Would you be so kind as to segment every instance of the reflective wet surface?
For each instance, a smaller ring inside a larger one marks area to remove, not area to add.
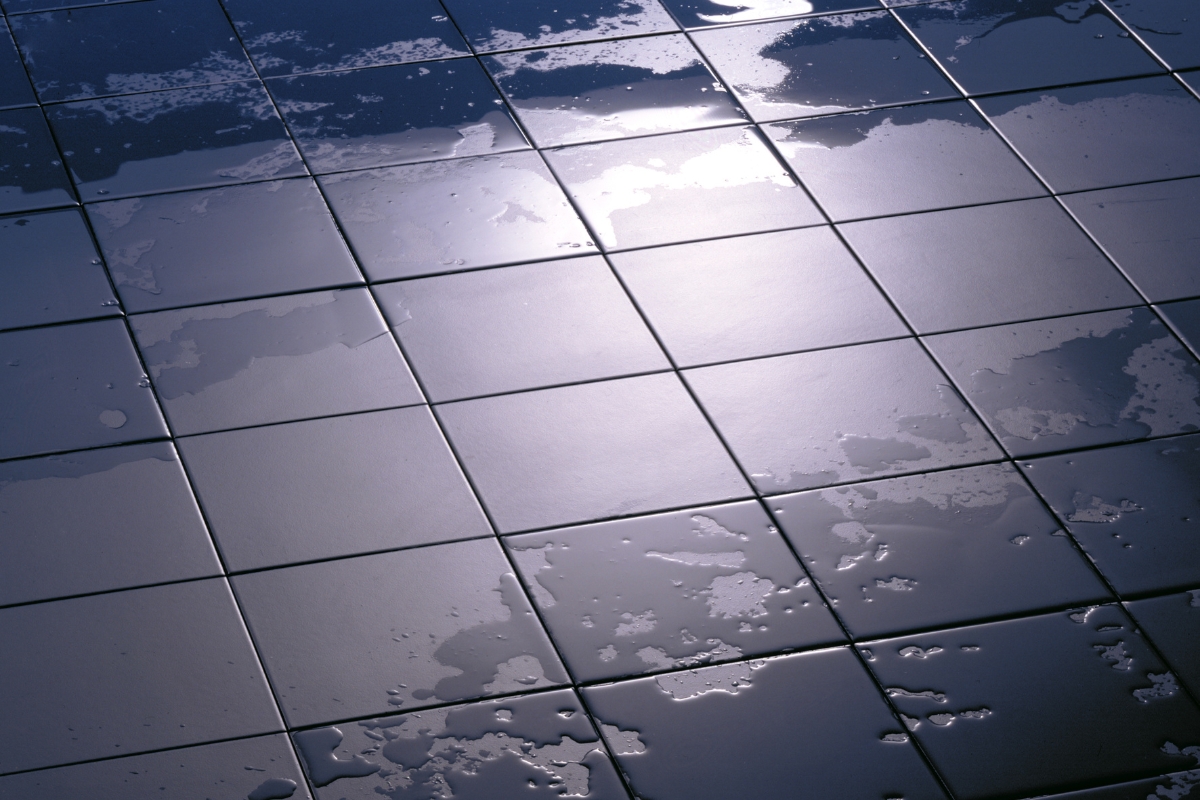
[[[43,115],[39,110],[26,108],[0,111],[0,176],[0,212],[11,213],[72,204],[76,200],[64,169],[62,158],[56,149]]]
[[[4,108],[31,105],[36,104],[36,99],[32,91],[21,60],[6,24],[0,24],[0,108]]]
[[[665,32],[678,29],[668,13],[656,0],[574,0],[531,6],[521,0],[451,0],[443,4],[470,44],[479,52],[489,52]]]

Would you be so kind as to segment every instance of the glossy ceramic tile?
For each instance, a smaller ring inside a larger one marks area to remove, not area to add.
[[[1065,204],[1147,298],[1153,302],[1200,295],[1200,272],[1194,269],[1193,253],[1200,236],[1196,232],[1200,225],[1200,179],[1181,180],[1131,186],[1062,196]]]
[[[477,51],[488,52],[608,39],[616,37],[650,34],[678,30],[670,16],[657,0],[564,0],[552,4],[540,3],[533,6],[522,0],[449,0],[444,5],[469,42]]]
[[[763,126],[765,131],[792,168],[835,221],[1037,196],[1046,193],[1039,183],[980,116],[964,101],[880,110]]]
[[[519,52],[488,57],[484,62],[538,146],[551,146],[659,133],[741,122],[747,119],[684,35],[669,35]]]
[[[675,375],[655,375],[488,398],[440,406],[436,411],[499,532],[511,532],[745,497],[751,494],[736,467]]]
[[[389,0],[354,0],[336,7],[322,3],[297,3],[290,0],[227,0],[224,4],[260,74],[268,76],[362,68],[439,59],[470,54],[467,46],[437,0],[414,0],[399,4]]]
[[[917,5],[897,11],[898,16],[969,94],[1020,90],[1162,72],[1162,68],[1135,42],[1100,2],[1059,3],[1055,0],[1023,0],[1018,4],[984,0],[954,0],[926,5]]]
[[[42,112],[35,108],[0,111],[0,213],[13,213],[75,204],[75,196]]]
[[[769,797],[782,787],[800,787],[815,797],[903,797],[910,800],[945,797],[856,658],[845,647],[832,650],[678,672],[585,690],[584,696],[636,794],[663,800],[704,797]]]
[[[85,201],[303,175],[305,169],[262,85],[255,82],[217,85],[77,102],[50,107],[49,117],[78,190]]]
[[[677,364],[686,366],[907,335],[906,328],[830,229],[822,227],[717,240],[614,254],[610,259]]]
[[[800,20],[697,32],[693,39],[757,122],[835,113],[848,110],[958,96],[958,92],[947,82],[888,13],[880,11],[850,15],[823,16]]]
[[[605,262],[601,257],[588,257],[441,276],[376,286],[375,295],[433,402],[667,369],[671,366]]]
[[[538,154],[516,153],[326,176],[319,180],[367,276],[374,281],[453,271],[466,267],[478,267],[545,259],[595,249],[590,237]]]
[[[159,800],[165,796],[177,798],[201,798],[219,795],[254,800],[308,800],[312,797],[285,734],[266,736],[39,771],[0,778],[0,796],[16,798],[57,797],[119,797],[123,800]]]
[[[1186,0],[1108,0],[1107,4],[1133,32],[1173,69],[1200,67],[1200,20],[1195,15],[1194,6]]]
[[[0,22],[0,108],[32,105],[37,102],[24,67],[9,32],[7,24]]]
[[[844,641],[843,633],[757,501],[728,506],[718,506],[508,538],[506,542],[539,611],[577,681],[588,681],[698,666],[757,655]]]
[[[0,329],[118,315],[117,302],[87,228],[77,210],[63,210],[46,213],[0,218],[0,249],[5,255],[6,267],[0,278]]]
[[[1126,604],[1126,608],[1136,621],[1141,632],[1153,641],[1184,685],[1195,695],[1200,689],[1200,590],[1194,589],[1183,593],[1136,601]]]
[[[1017,456],[1194,431],[1200,426],[1200,365],[1148,309],[1139,308],[934,336],[925,341],[955,382],[991,426],[1010,453]]]
[[[1100,449],[1022,463],[1023,470],[1108,581],[1123,595],[1200,585],[1200,541],[1195,530],[1200,520],[1200,437],[1185,437]]]
[[[321,800],[374,800],[381,795],[395,799],[438,797],[448,798],[587,797],[596,800],[624,800],[627,796],[600,739],[573,692],[553,691],[534,695],[490,701],[367,720],[296,733],[294,737]]]
[[[312,179],[263,183],[94,204],[85,207],[125,310],[135,312],[231,300],[363,282],[361,275]]]
[[[0,644],[7,656],[0,663],[0,695],[7,723],[0,732],[0,772],[11,772],[281,730],[281,725],[269,690],[227,584],[220,578],[0,610]]]
[[[545,156],[606,249],[619,249],[817,224],[823,221],[812,202],[752,128],[726,128],[551,150]]]
[[[331,172],[502,152],[529,147],[484,71],[474,59],[457,59],[422,65],[404,65],[277,79],[267,83],[308,163],[315,172]]]
[[[893,479],[776,498],[770,501],[786,534],[853,635],[861,638],[911,629],[931,628],[1112,598],[1057,522],[1010,465],[992,465]]]
[[[1200,728],[1200,711],[1180,689],[1176,677],[1157,657],[1117,606],[1093,606],[1047,615],[869,643],[870,665],[916,737],[958,797],[1028,796],[1036,791],[1117,781],[1128,777],[1172,771],[1188,765],[1164,751],[1164,741],[1184,747]],[[979,758],[999,748],[1007,754],[1005,759]]]
[[[1200,174],[1200,150],[1192,146],[1195,130],[1200,124],[1200,102],[1168,76],[1059,89],[983,99],[979,107],[1056,192],[1074,191]]]
[[[490,534],[490,530],[427,409],[408,408],[182,438],[179,445],[200,500],[229,569],[242,570]]]
[[[870,478],[995,459],[1001,454],[983,427],[912,339],[735,363],[686,371],[684,376],[760,492],[772,494]]]
[[[172,429],[179,435],[422,403],[423,398],[366,288],[279,297],[136,316],[130,320],[139,348]]]
[[[211,541],[173,447],[165,442],[79,452],[53,457],[0,464],[0,518],[5,521],[6,535],[0,538],[0,605],[216,575],[221,572]]]
[[[1190,347],[1193,353],[1200,353],[1200,299],[1167,304],[1158,307],[1159,312],[1163,314],[1185,344]]]
[[[62,9],[84,6],[121,3],[126,2],[135,2],[139,0],[4,0],[0,4],[8,13],[13,14]]]
[[[869,0],[788,0],[664,0],[664,4],[686,28],[700,28],[713,25],[797,16],[863,9],[878,9],[879,3]]]
[[[1193,70],[1191,71],[1178,74],[1179,79],[1183,81],[1196,94],[1200,95],[1200,70]]]
[[[1047,800],[1140,800],[1147,798],[1170,797],[1173,793],[1182,798],[1200,783],[1200,770],[1189,770],[1144,780],[1126,782],[1116,785],[1046,796]],[[1181,764],[1189,762],[1194,757],[1179,752],[1179,760]]]
[[[865,221],[842,226],[841,231],[880,284],[919,333],[1012,322],[1032,318],[1076,313],[1141,303],[1139,295],[1054,200],[1048,198]]]
[[[10,23],[40,98],[45,102],[127,94],[253,79],[254,72],[217,0],[156,0],[152,2],[117,4],[35,15],[10,17]]]
[[[0,397],[23,399],[0,405],[0,459],[165,437],[167,431],[122,320],[107,320],[89,323],[16,331],[0,334]]]
[[[249,574],[235,578],[233,583],[285,714],[292,725],[311,725],[367,715],[566,683],[566,675],[495,539],[472,541]],[[323,783],[308,761],[314,783]]]

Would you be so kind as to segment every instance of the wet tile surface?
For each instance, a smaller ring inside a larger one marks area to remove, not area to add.
[[[0,24],[0,108],[34,105],[36,100],[21,60],[6,24]]]
[[[672,31],[678,28],[665,9],[655,0],[570,0],[532,7],[520,0],[449,0],[444,5],[471,45],[479,52],[488,52],[599,40]]]
[[[1194,353],[1200,353],[1200,301],[1192,300],[1166,304],[1158,307],[1160,311],[1179,335],[1184,343],[1189,346]]]
[[[75,204],[75,196],[42,112],[37,109],[13,109],[0,112],[0,213],[12,213]]]
[[[878,9],[878,3],[866,0],[766,0],[665,0],[664,4],[686,28],[701,28],[714,25],[769,19],[777,17],[788,17],[865,9]]]
[[[1200,20],[1195,17],[1193,7],[1185,0],[1160,0],[1154,3],[1143,0],[1111,0],[1106,3],[1130,29],[1173,69],[1179,69],[1200,66]]]
[[[1134,618],[1141,629],[1154,640],[1177,676],[1194,695],[1200,688],[1200,607],[1200,590],[1191,590],[1182,593],[1128,603],[1126,609]]]

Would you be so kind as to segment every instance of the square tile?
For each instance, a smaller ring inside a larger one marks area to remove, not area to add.
[[[939,73],[889,13],[880,11],[848,15],[821,16],[798,20],[719,29],[694,33],[694,40],[751,115],[759,122],[835,113],[848,110],[960,96],[955,88]]]
[[[362,277],[312,179],[278,181],[93,204],[85,208],[126,311],[138,312],[362,283]]]
[[[1200,179],[1187,179],[1064,195],[1062,201],[1148,299],[1155,302],[1200,295],[1200,272],[1194,268],[1194,252],[1200,237],[1196,232],[1200,225]]]
[[[235,589],[289,724],[303,726],[386,712],[566,683],[567,677],[496,541],[490,538],[255,573],[234,577]]]
[[[1148,308],[1136,308],[940,335],[926,339],[927,345],[1012,455],[1021,456],[1198,430],[1200,423],[1200,366]]]
[[[547,259],[594,249],[588,234],[538,153],[518,153],[429,163],[320,177],[320,182],[366,274],[375,281],[454,271],[464,267],[480,267]]]
[[[178,444],[229,570],[237,571],[490,534],[489,527],[427,408],[407,408],[182,438]]]
[[[470,54],[469,49],[437,0],[409,0],[401,4],[390,0],[354,0],[339,5],[296,3],[289,0],[226,0],[225,5],[250,55],[261,74],[268,76],[350,69],[439,59]]]
[[[504,54],[485,58],[484,63],[538,146],[551,146],[620,138],[743,122],[747,119],[684,35],[667,35]]]
[[[1200,148],[1195,147],[1200,126],[1200,102],[1169,77],[1164,76],[988,98],[978,101],[983,112],[1057,193],[1124,184],[1200,174]]]
[[[72,209],[38,214],[0,218],[0,252],[4,252],[6,262],[0,294],[0,329],[30,326],[116,315],[121,312],[88,230],[79,212]]]
[[[818,210],[753,128],[723,128],[547,151],[547,159],[606,249],[620,249],[823,223]]]
[[[294,740],[303,757],[320,800],[373,800],[381,795],[395,799],[439,796],[465,798],[585,796],[594,800],[625,800],[627,796],[593,726],[575,695],[568,689],[373,719],[295,733]]]
[[[1113,599],[1058,524],[1010,465],[991,465],[939,472],[773,498],[771,503],[784,531],[854,637],[876,636],[905,630],[924,629],[1075,604]]]
[[[76,204],[75,195],[41,110],[36,108],[0,111],[0,213],[11,213]]]
[[[0,646],[7,655],[0,663],[0,698],[8,723],[0,733],[0,773],[38,768],[281,730],[276,707],[226,581],[219,579],[169,585],[0,610]]]
[[[506,544],[552,636],[577,681],[592,681],[706,664],[844,641],[843,633],[779,533],[756,501],[727,506],[716,506],[507,538]]]
[[[477,52],[488,52],[608,39],[621,36],[643,35],[678,30],[670,16],[656,0],[564,0],[551,4],[541,3],[531,4],[522,0],[449,0],[444,4],[455,22]]]
[[[699,368],[684,373],[688,382],[760,492],[774,494],[881,476],[997,459],[1002,455],[987,433],[915,341],[907,339]]]
[[[277,798],[310,799],[303,775],[285,735],[259,737],[26,773],[0,778],[0,795],[7,797],[119,797],[123,800],[158,800],[164,797],[186,798],[210,796],[215,792],[230,797],[248,797],[252,800],[273,800]]]
[[[438,276],[377,286],[374,290],[382,308],[418,374],[432,402],[437,402],[666,369],[671,366],[604,260],[596,256]]]
[[[715,240],[615,254],[609,258],[677,364],[684,366],[818,348],[907,335],[907,329],[829,227],[821,227]]]
[[[664,4],[686,28],[701,28],[713,25],[786,17],[863,9],[878,9],[879,3],[873,0],[794,0],[664,0]]]
[[[11,37],[8,24],[0,21],[0,108],[6,108],[30,105],[34,105],[37,101],[26,73],[25,68]]]
[[[1144,42],[1173,69],[1200,67],[1200,20],[1195,15],[1194,5],[1185,0],[1107,0],[1106,5]]]
[[[8,530],[0,540],[0,605],[31,602],[65,596],[220,575],[221,567],[174,447],[164,442],[78,452],[59,456],[0,464],[0,515]]]
[[[799,787],[813,797],[902,797],[913,800],[945,797],[856,658],[845,647],[832,650],[731,664],[638,679],[584,690],[585,698],[637,795],[664,800],[705,797],[772,797],[784,787]]]
[[[0,333],[0,396],[22,400],[0,404],[0,459],[167,437],[168,433],[123,322],[116,319],[70,325]]]
[[[1200,353],[1200,299],[1166,304],[1157,307],[1160,312],[1177,333],[1185,344],[1190,347],[1193,353]]]
[[[1109,782],[1140,774],[1171,771],[1185,765],[1162,750],[1164,741],[1191,742],[1200,726],[1200,711],[1180,690],[1176,680],[1117,606],[1095,607],[869,643],[869,664],[937,769],[958,798],[1029,796],[1081,784]],[[1002,752],[1006,758],[980,758],[980,753]]]
[[[1026,474],[1104,576],[1123,595],[1200,585],[1200,544],[1195,529],[1200,520],[1200,437],[1191,436],[1098,449],[1021,463]]]
[[[1200,588],[1182,593],[1136,601],[1126,604],[1126,609],[1136,620],[1140,630],[1152,640],[1171,666],[1175,675],[1194,693],[1200,692]]]
[[[458,59],[421,65],[401,65],[274,79],[267,84],[310,167],[317,173],[331,172],[518,150],[529,147],[483,69],[474,59]]]
[[[49,108],[49,118],[82,198],[86,201],[287,177],[305,174],[304,166],[261,83],[251,82],[173,90],[58,105]]]
[[[1053,199],[1046,198],[863,221],[842,226],[842,234],[919,334],[1139,304],[1140,296]]]
[[[157,0],[151,3],[132,3],[82,8],[70,11],[10,17],[10,25],[24,55],[36,90],[44,103],[254,79],[254,71],[217,0]]]
[[[1024,0],[1018,5],[992,3],[988,0],[955,0],[901,8],[895,13],[969,95],[1020,90],[1162,72],[1162,68],[1129,36],[1101,3],[1062,4],[1055,0]]]
[[[494,397],[439,406],[437,413],[499,530],[506,533],[746,497],[752,494],[731,459],[675,375],[646,376]]]
[[[762,126],[791,167],[835,221],[1038,196],[1046,191],[982,118],[966,102],[951,102],[873,111]]]

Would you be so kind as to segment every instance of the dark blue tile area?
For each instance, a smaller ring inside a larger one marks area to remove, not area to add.
[[[1171,771],[1188,765],[1165,751],[1164,742],[1190,743],[1200,727],[1200,711],[1179,687],[1176,679],[1117,606],[1093,606],[1066,612],[869,643],[869,665],[956,796],[963,798],[1014,797]],[[1007,759],[979,758],[999,748],[1008,754]]]
[[[845,648],[678,672],[584,690],[584,696],[636,794],[661,800],[682,800],[703,797],[766,797],[798,786],[815,797],[903,797],[909,800],[943,798],[943,793],[856,658]]]
[[[288,0],[226,0],[225,5],[253,61],[263,76],[271,76],[369,67],[440,59],[470,54],[467,46],[437,0],[411,0],[401,3],[390,0],[355,0],[335,6],[324,3],[299,3]]]
[[[487,76],[474,59],[459,59],[422,65],[403,65],[270,80],[269,87],[311,168],[316,172],[330,172],[510,151],[529,147]]]
[[[627,797],[611,761],[576,696],[568,689],[373,719],[296,733],[294,737],[321,800],[373,800],[381,795],[398,800],[426,798],[448,790],[454,798],[587,797],[596,800],[623,800]]]
[[[666,32],[678,29],[671,17],[657,0],[542,0],[532,4],[524,0],[449,0],[444,5],[471,45],[479,52],[487,52],[607,39],[616,37]]]
[[[0,249],[7,263],[0,279],[0,329],[117,315],[117,303],[87,228],[78,210],[71,209],[30,215],[0,218]]]
[[[1200,174],[1200,148],[1196,147],[1196,131],[1200,129],[1200,102],[1169,77],[1164,76],[986,98],[979,102],[981,109],[1056,192],[1076,191]]]
[[[13,213],[76,204],[75,196],[43,114],[38,108],[0,111],[0,213]]]
[[[1106,5],[1144,42],[1174,70],[1200,66],[1200,17],[1196,16],[1194,5],[1186,0],[1107,0]]]
[[[217,0],[153,0],[149,2],[113,4],[52,13],[10,17],[10,24],[41,100],[49,102],[134,93],[252,79],[253,70]]]
[[[305,174],[304,166],[261,83],[254,82],[182,89],[51,106],[49,117],[74,180],[85,201],[286,177]]]
[[[1012,455],[1021,456],[1200,430],[1200,364],[1147,308],[1137,308],[932,336],[925,341],[967,398],[983,416]]]
[[[0,732],[0,772],[11,772],[277,731],[283,729],[269,689],[226,581],[219,578],[0,610],[0,645],[7,655],[0,664],[0,697],[7,723]]]
[[[1200,589],[1194,589],[1183,593],[1136,601],[1126,604],[1126,608],[1136,621],[1141,631],[1153,641],[1172,668],[1174,673],[1193,694],[1200,693]]]
[[[1143,780],[1124,782],[1120,784],[1051,795],[1038,795],[1049,800],[1140,800],[1152,798],[1169,797],[1174,794],[1184,798],[1200,781],[1200,770],[1188,770]],[[1179,752],[1179,761],[1181,766],[1190,762],[1195,757]]]
[[[539,610],[576,680],[589,681],[718,663],[755,655],[843,642],[844,634],[758,502],[746,502],[507,538],[506,543]]]
[[[897,15],[940,62],[950,75],[970,94],[1023,90],[1046,86],[1102,80],[1164,71],[1097,1],[1091,0],[1063,3],[1053,0],[1023,0],[1018,4],[1002,0],[954,0],[926,5],[916,5],[897,10]]]
[[[166,442],[77,452],[59,456],[0,464],[0,517],[5,521],[6,533],[0,539],[0,606],[164,582],[219,575],[221,568],[173,446]]]
[[[0,4],[8,14],[17,14],[73,8],[85,6],[105,5],[141,1],[139,0],[2,0]]]
[[[888,13],[879,11],[703,31],[694,34],[694,40],[755,120],[760,122],[841,112],[854,109],[960,96]]]
[[[431,401],[436,402],[667,369],[671,366],[609,268],[599,256],[454,274],[377,286],[374,294],[418,373]]]
[[[745,115],[683,35],[669,35],[504,54],[486,58],[484,62],[538,146],[551,146],[676,131],[746,121]]]
[[[492,533],[427,408],[416,407],[209,434],[181,439],[178,444],[202,506],[229,569],[236,571],[486,535]]]
[[[363,279],[312,179],[302,179],[253,184],[200,191],[129,199],[89,205],[85,208],[126,311],[137,312],[360,283]]]
[[[0,459],[164,437],[168,433],[122,320],[108,320],[78,324],[16,331],[0,334],[0,397],[25,398],[24,402],[7,402],[0,406]]]
[[[442,405],[436,411],[499,531],[505,533],[747,497],[751,491],[675,374],[621,379]]]
[[[1179,73],[1178,76],[1194,93],[1200,94],[1200,70],[1194,70],[1187,72]]]
[[[973,327],[1140,304],[1139,295],[1054,200],[1047,198],[863,221],[841,226],[842,233],[918,333]]]
[[[1062,197],[1064,203],[1152,303],[1200,295],[1200,272],[1195,269],[1194,253],[1200,239],[1200,179],[1186,179],[1066,195]]]
[[[885,109],[767,125],[763,129],[804,183],[835,221],[1037,196],[1046,191],[994,131],[965,101]]]
[[[1117,592],[1128,595],[1200,585],[1200,466],[1200,437],[1188,436],[1160,441],[1145,442],[1023,462],[1022,469]]]
[[[1187,345],[1192,349],[1193,353],[1200,353],[1200,300],[1192,300],[1162,305],[1159,309]]]
[[[986,431],[914,341],[909,339],[734,363],[685,371],[684,376],[760,492],[773,494],[871,478],[997,459],[1001,454]]]
[[[497,542],[490,538],[248,574],[232,580],[289,724],[297,727],[344,719],[564,684],[568,679]],[[319,786],[323,782],[309,759],[309,774]]]
[[[664,0],[664,4],[686,28],[701,28],[714,25],[723,24],[844,11],[878,9],[879,3],[873,0],[790,0]]]
[[[37,102],[22,62],[11,37],[7,23],[0,22],[0,108],[4,108],[31,105]]]

